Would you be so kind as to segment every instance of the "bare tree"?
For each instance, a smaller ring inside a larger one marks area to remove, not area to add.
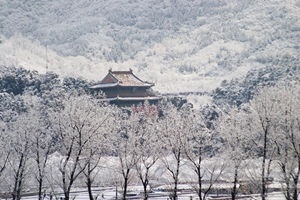
[[[38,183],[38,198],[43,199],[45,194],[43,190],[44,186],[44,180],[46,173],[46,168],[49,155],[53,152],[54,146],[53,141],[54,143],[54,137],[51,130],[49,128],[49,123],[46,110],[42,108],[42,106],[40,103],[41,100],[39,98],[31,96],[30,94],[25,94],[23,98],[27,100],[28,107],[29,105],[30,110],[27,115],[30,120],[31,120],[33,125],[35,125],[35,130],[31,132],[31,137],[29,138],[31,145],[32,157],[36,163],[37,171],[34,175]]]
[[[84,152],[84,156],[87,162],[87,165],[83,173],[86,179],[86,185],[88,189],[88,192],[90,200],[96,199],[92,192],[92,187],[97,176],[97,170],[102,156],[107,155],[109,150],[110,144],[110,133],[114,130],[112,125],[115,121],[114,115],[116,111],[113,107],[106,105],[101,104],[95,111],[98,113],[98,116],[95,116],[100,126],[98,130],[94,132],[93,140],[89,140],[88,148]]]
[[[11,137],[9,150],[11,151],[11,157],[9,157],[8,161],[13,178],[13,187],[12,196],[14,200],[21,200],[21,193],[23,189],[25,181],[30,170],[28,170],[28,162],[32,155],[32,145],[31,141],[32,137],[32,133],[37,130],[37,125],[31,121],[35,119],[37,113],[28,112],[30,113],[24,113],[18,116],[15,121],[9,123],[8,128],[8,133]]]
[[[33,132],[33,136],[31,139],[33,155],[33,157],[36,162],[37,169],[37,173],[35,175],[36,179],[38,183],[38,189],[39,199],[43,199],[43,195],[44,179],[46,171],[45,171],[47,164],[48,158],[51,152],[53,145],[53,138],[51,132],[48,132],[43,126],[39,120],[41,119],[37,119],[38,121],[37,120],[38,125],[40,125],[37,131]]]
[[[86,153],[87,165],[85,170],[83,170],[83,173],[86,178],[86,185],[88,189],[89,199],[92,200],[96,199],[93,194],[92,189],[92,187],[96,176],[92,174],[97,168],[99,164],[101,157],[102,154],[101,151],[97,148],[93,149],[90,149],[89,153]]]
[[[148,187],[151,176],[150,174],[150,170],[158,160],[161,154],[161,142],[160,135],[157,128],[156,124],[158,119],[158,114],[157,107],[150,105],[147,102],[143,105],[136,108],[137,112],[132,113],[132,118],[135,118],[135,123],[139,124],[139,129],[135,132],[135,136],[134,136],[137,140],[136,145],[138,156],[137,155],[138,160],[136,164],[136,168],[138,176],[143,186],[144,193],[144,199],[147,200],[149,196],[149,192]]]
[[[86,156],[90,149],[91,141],[99,139],[98,134],[101,130],[103,123],[107,116],[103,111],[101,105],[97,100],[85,95],[78,96],[74,94],[63,100],[63,108],[58,112],[53,112],[51,115],[51,121],[52,129],[55,133],[57,137],[57,141],[59,145],[59,150],[64,156],[60,163],[59,170],[61,174],[62,188],[64,192],[64,199],[69,200],[70,198],[70,194],[73,183],[83,172],[89,164],[89,160]]]
[[[280,167],[285,185],[284,193],[286,200],[294,200],[298,199],[298,189],[300,170],[300,136],[299,138],[300,130],[300,125],[299,112],[300,108],[299,104],[300,102],[300,98],[299,94],[300,90],[299,86],[287,85],[283,86],[277,86],[269,89],[274,93],[278,93],[277,103],[279,104],[278,109],[276,113],[276,118],[277,122],[275,128],[276,135],[275,139],[275,143],[277,148],[277,157],[278,163]]]
[[[6,141],[9,146],[11,153],[12,157],[6,160],[12,165],[15,165],[11,168],[15,180],[13,188],[13,198],[18,199],[20,197],[24,184],[27,173],[29,173],[33,176],[35,176],[38,182],[39,198],[42,198],[42,194],[43,180],[45,174],[44,170],[46,166],[47,155],[49,154],[49,150],[44,151],[51,142],[44,140],[49,136],[46,133],[46,128],[44,118],[41,114],[38,98],[34,98],[29,94],[24,94],[21,99],[24,104],[26,108],[23,113],[15,116],[14,118],[7,122],[7,131],[10,131],[12,135],[9,134],[11,139]],[[28,163],[32,164],[32,159],[36,161],[37,165],[38,172],[28,170]],[[4,142],[6,138],[2,138]],[[17,168],[14,166],[20,166]]]
[[[119,163],[119,168],[116,170],[122,175],[122,199],[126,199],[127,194],[128,186],[132,177],[132,172],[135,168],[136,164],[138,160],[137,146],[139,142],[135,136],[135,135],[139,130],[139,122],[135,120],[134,116],[130,115],[122,110],[120,110],[118,118],[118,124],[116,124],[116,128],[113,134],[112,141],[112,149],[114,154],[118,157]]]
[[[10,145],[9,140],[10,140],[7,128],[8,128],[6,124],[5,123],[0,121],[0,145],[2,149],[0,153],[0,180],[1,188],[5,189],[6,182],[5,185],[2,185],[3,182],[4,184],[4,176],[8,163],[11,154],[10,149]]]
[[[182,164],[184,149],[183,137],[186,137],[186,125],[184,120],[184,116],[177,108],[170,104],[167,104],[163,109],[163,117],[159,121],[159,130],[162,137],[163,143],[163,147],[165,151],[164,155],[162,155],[162,160],[167,170],[171,174],[173,188],[170,197],[171,199],[176,200],[178,197],[178,192],[179,176],[180,168]]]
[[[251,119],[248,112],[246,107],[240,107],[232,106],[227,113],[224,112],[220,120],[219,125],[219,130],[224,138],[224,144],[225,146],[224,150],[225,156],[230,159],[228,160],[230,167],[233,171],[231,174],[233,174],[233,186],[231,190],[231,194],[232,200],[235,200],[239,192],[238,187],[240,180],[240,175],[245,167],[244,160],[250,157],[250,152],[252,151],[251,138]]]
[[[257,128],[252,132],[257,135],[257,141],[253,140],[253,142],[256,146],[259,153],[262,157],[261,170],[261,196],[262,200],[265,200],[267,195],[267,185],[271,168],[270,167],[275,155],[274,134],[274,129],[276,122],[276,118],[275,113],[279,110],[278,99],[279,94],[273,91],[268,88],[262,88],[256,95],[250,103],[250,105],[252,108],[252,113],[253,121],[252,125]],[[258,142],[261,141],[262,143]]]
[[[189,109],[185,110],[183,119],[185,126],[185,133],[186,137],[182,137],[184,146],[184,154],[191,165],[191,168],[197,177],[196,184],[192,185],[200,200],[205,199],[208,193],[214,185],[218,180],[225,168],[225,163],[220,160],[220,162],[215,163],[208,168],[204,166],[203,162],[213,157],[217,157],[220,150],[221,144],[220,136],[217,131],[210,130],[206,127],[205,120],[201,113],[195,110]],[[203,185],[204,181],[208,186],[204,188]]]

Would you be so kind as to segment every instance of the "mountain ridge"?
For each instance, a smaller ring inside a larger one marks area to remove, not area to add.
[[[74,2],[69,0],[35,1],[2,0],[0,11],[0,33],[3,39],[0,45],[0,64],[18,66],[45,72],[47,68],[63,76],[67,75],[78,76],[95,80],[100,80],[110,68],[117,69],[125,69],[132,68],[136,74],[144,80],[156,83],[155,89],[163,93],[174,92],[210,92],[218,87],[224,80],[229,81],[234,78],[245,77],[248,71],[267,67],[273,63],[276,59],[283,62],[281,67],[289,66],[289,60],[284,60],[285,55],[299,60],[300,22],[300,0],[286,1],[270,0],[264,1],[236,0],[228,2],[224,0],[205,1],[201,0],[166,1],[149,0],[141,2],[134,0],[120,1],[116,0],[108,1],[98,1],[82,0]]]

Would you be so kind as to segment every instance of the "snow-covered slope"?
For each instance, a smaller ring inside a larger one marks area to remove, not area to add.
[[[101,79],[109,68],[115,69],[125,69],[132,68],[137,75],[145,80],[155,82],[155,89],[161,92],[212,91],[224,80],[228,80],[245,75],[249,70],[263,68],[271,64],[275,60],[283,60],[287,56],[299,59],[300,55],[300,0],[210,0],[147,0],[143,1],[131,0],[77,0],[0,0],[0,32],[1,36],[0,53],[0,65],[16,65],[44,72],[47,68],[63,75],[81,76],[96,80]],[[282,62],[282,67],[289,66]]]

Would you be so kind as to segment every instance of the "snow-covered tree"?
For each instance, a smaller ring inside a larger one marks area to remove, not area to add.
[[[135,112],[133,112],[131,118],[134,119],[133,123],[137,123],[139,127],[134,136],[136,141],[136,146],[138,157],[137,155],[138,162],[137,160],[136,166],[137,174],[143,186],[144,200],[148,199],[149,192],[148,188],[149,186],[149,182],[152,176],[150,171],[151,169],[161,156],[161,139],[160,134],[157,127],[158,113],[157,106],[151,105],[147,102],[146,103],[135,108]]]
[[[250,103],[251,109],[252,124],[253,128],[252,133],[256,136],[256,140],[252,140],[257,149],[258,155],[262,157],[261,170],[261,196],[262,200],[265,200],[267,195],[267,183],[269,179],[269,176],[271,172],[271,164],[274,158],[275,153],[274,138],[275,140],[274,133],[274,128],[277,122],[276,119],[276,114],[279,110],[279,106],[278,101],[280,94],[269,88],[263,88],[258,91],[256,95]]]
[[[24,113],[18,116],[16,120],[8,124],[8,129],[6,134],[10,135],[9,145],[9,149],[11,153],[11,155],[8,160],[12,183],[11,184],[12,192],[12,196],[14,200],[21,200],[21,193],[24,188],[26,179],[31,175],[32,171],[29,169],[33,166],[30,166],[30,160],[33,156],[32,149],[32,133],[37,132],[38,128],[37,124],[31,121],[37,119],[37,116],[35,112],[30,112],[28,113]]]
[[[0,93],[0,120],[4,122],[8,122],[13,121],[18,117],[18,115],[26,111],[27,110],[27,106],[25,105],[24,101],[21,96],[14,96],[13,94],[9,94],[4,92],[5,93]]]
[[[128,186],[133,177],[132,174],[138,161],[138,156],[137,148],[139,141],[137,137],[135,137],[136,133],[138,132],[140,128],[139,124],[139,120],[132,115],[125,111],[120,109],[116,120],[119,122],[115,124],[115,129],[112,135],[112,150],[113,154],[117,156],[119,162],[116,168],[116,172],[120,174],[122,178],[121,182],[122,192],[122,199],[126,199]]]
[[[182,120],[185,125],[184,134],[185,132],[186,137],[183,137],[184,154],[187,159],[191,165],[191,169],[195,174],[197,178],[195,182],[192,186],[194,190],[197,194],[200,200],[205,200],[209,192],[213,186],[219,179],[223,172],[225,168],[225,162],[220,159],[221,145],[221,138],[218,131],[213,130],[209,130],[206,126],[204,116],[202,116],[201,112],[191,109],[187,109],[184,113]],[[208,167],[203,164],[208,160],[213,157],[219,157],[219,161],[213,164]],[[208,183],[208,187],[203,187],[203,182]]]
[[[46,110],[44,110],[43,106],[39,97],[33,96],[29,93],[24,93],[23,98],[27,104],[28,109],[27,116],[31,122],[35,129],[30,132],[30,138],[29,138],[31,146],[32,155],[32,159],[35,160],[36,165],[35,166],[37,172],[33,173],[36,180],[38,184],[38,198],[41,199],[43,198],[43,189],[47,186],[43,183],[45,183],[46,169],[49,156],[53,152],[55,147],[54,142],[55,140],[53,132],[49,129],[50,125]]]
[[[159,120],[159,130],[162,137],[163,144],[162,147],[164,149],[164,153],[161,158],[166,168],[172,179],[171,186],[172,187],[170,197],[171,199],[176,200],[178,197],[178,191],[179,175],[180,169],[183,164],[184,152],[184,145],[183,141],[185,140],[187,132],[187,125],[184,119],[185,116],[175,106],[168,104],[162,108],[163,112],[163,116]]]
[[[2,112],[2,120],[4,120],[6,124],[6,128],[4,128],[6,137],[2,136],[2,141],[6,141],[6,145],[10,152],[11,158],[7,161],[11,161],[9,163],[14,165],[13,169],[11,174],[14,174],[16,182],[18,181],[20,183],[14,185],[13,194],[15,196],[14,198],[18,199],[22,191],[26,177],[25,175],[30,172],[27,170],[26,172],[27,165],[30,161],[31,167],[34,167],[33,163],[30,159],[34,159],[39,162],[45,159],[45,157],[40,155],[42,151],[41,144],[47,144],[48,145],[47,141],[43,141],[42,134],[45,133],[45,127],[43,123],[44,122],[40,112],[38,103],[35,98],[28,93],[27,93],[19,97],[15,97],[8,95],[2,94],[5,96],[11,98],[7,98],[6,101],[10,100],[8,104],[5,105],[7,108],[5,112]],[[38,163],[37,167],[39,173],[34,173],[30,174],[37,178],[39,191],[40,195],[42,189],[45,164]],[[17,170],[16,166],[17,166],[15,162],[19,162],[19,167]],[[39,155],[38,157],[35,156]]]
[[[283,86],[278,86],[268,89],[271,91],[278,94],[276,101],[279,105],[275,116],[277,122],[275,128],[275,138],[277,161],[281,170],[282,177],[284,182],[283,190],[286,200],[294,200],[298,199],[299,182],[300,168],[300,130],[300,121],[299,117],[300,103],[300,98],[299,94],[300,90],[299,86],[290,84]]]
[[[224,149],[223,153],[228,159],[228,164],[230,167],[230,174],[232,174],[232,179],[233,185],[231,189],[231,194],[232,200],[236,199],[239,192],[239,184],[241,180],[241,175],[244,170],[246,166],[244,161],[251,156],[250,153],[253,149],[251,139],[252,141],[251,134],[251,118],[249,117],[249,113],[247,113],[247,108],[232,106],[228,112],[224,112],[220,119],[218,126],[218,131],[220,131],[222,136],[224,140]]]
[[[95,183],[97,175],[97,171],[99,170],[101,158],[108,155],[110,152],[111,142],[111,138],[110,133],[114,131],[115,115],[117,111],[116,108],[102,103],[100,104],[94,104],[94,106],[100,106],[94,110],[94,116],[90,116],[95,120],[94,125],[94,132],[92,138],[88,142],[87,147],[83,153],[83,155],[86,160],[87,164],[85,170],[83,170],[83,174],[85,178],[85,182],[87,187],[90,200],[98,199],[92,194],[92,188]],[[96,126],[98,126],[98,130],[96,130]]]
[[[89,153],[91,149],[91,142],[94,140],[99,140],[102,133],[105,120],[110,116],[105,104],[101,104],[95,99],[86,95],[79,96],[76,94],[72,94],[67,98],[63,99],[63,106],[61,110],[51,113],[51,123],[52,129],[55,133],[57,138],[58,150],[63,156],[60,162],[59,170],[61,175],[61,187],[64,192],[65,199],[68,200],[70,196],[71,189],[74,182],[83,172],[89,164],[90,158]]]
[[[0,182],[1,188],[5,189],[9,189],[4,186],[7,185],[4,180],[5,180],[4,176],[8,163],[9,158],[11,154],[9,146],[10,145],[9,141],[10,137],[7,133],[8,133],[7,128],[8,128],[6,124],[4,122],[0,121],[0,144],[2,148],[1,152],[0,153]]]

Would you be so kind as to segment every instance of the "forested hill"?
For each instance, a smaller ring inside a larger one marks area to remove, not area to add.
[[[80,78],[67,77],[61,78],[56,74],[52,72],[49,72],[45,74],[40,74],[36,71],[32,71],[21,68],[10,67],[0,66],[0,93],[5,93],[15,95],[13,96],[19,95],[23,95],[27,92],[33,95],[41,96],[45,93],[47,93],[56,88],[63,87],[67,90],[72,91],[70,90],[75,90],[79,93],[81,92],[88,93],[90,92],[89,87],[92,83]]]
[[[104,98],[97,92],[95,92],[88,87],[96,83],[82,78],[67,77],[61,77],[57,74],[53,72],[48,72],[44,74],[36,71],[32,71],[21,68],[12,67],[0,66],[0,120],[2,112],[8,109],[17,110],[21,111],[25,109],[26,110],[21,97],[23,97],[27,95],[31,97],[38,96],[46,106],[52,107],[55,102],[66,95],[70,95],[71,93],[75,93],[79,95],[87,94],[97,98]],[[172,104],[180,109],[186,102],[187,104],[187,100],[176,95],[170,96],[166,95],[164,99],[167,102],[173,103]]]
[[[245,77],[239,78],[234,79],[229,82],[225,81],[213,92],[213,102],[219,105],[231,105],[235,104],[239,105],[243,103],[248,103],[253,97],[258,90],[264,87],[269,87],[277,85],[288,87],[298,85],[300,84],[300,60],[293,58],[287,57],[284,59],[289,61],[284,62],[284,60],[277,64],[275,60],[265,68],[257,69],[253,69],[249,71]]]
[[[294,0],[187,0],[148,0],[144,1],[130,0],[121,1],[117,0],[77,0],[0,0],[0,64],[6,66],[22,66],[27,69],[43,72],[50,70],[62,76],[70,75],[75,76],[82,76],[87,79],[100,80],[106,73],[109,68],[118,69],[126,69],[131,68],[144,80],[155,82],[155,90],[162,92],[204,92],[211,91],[218,87],[222,81],[230,82],[231,79],[245,76],[249,70],[258,70],[271,66],[276,59],[280,63],[279,68],[285,68],[294,64],[294,60],[299,58],[300,24],[300,0]]]

